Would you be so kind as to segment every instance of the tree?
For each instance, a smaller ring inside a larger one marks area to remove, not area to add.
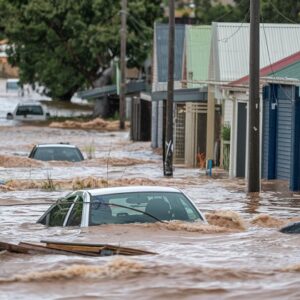
[[[223,5],[217,1],[205,0],[195,0],[195,15],[199,24],[211,24],[211,22],[223,21],[229,22],[233,22],[238,21],[238,15],[236,14],[235,7],[231,5]]]
[[[234,0],[235,5],[223,5],[217,0],[195,0],[196,10],[196,16],[200,24],[210,24],[217,21],[224,22],[249,22],[249,14],[250,0]],[[262,22],[277,23],[300,23],[300,2],[293,0],[261,0],[261,18]]]
[[[77,1],[67,0],[0,0],[0,28],[4,28],[4,34],[8,39],[11,46],[8,54],[10,63],[20,68],[20,78],[23,83],[40,84],[46,87],[49,94],[52,98],[69,101],[72,96],[77,90],[93,86],[94,82],[111,63],[114,58],[119,56],[120,46],[119,32],[120,26],[120,0],[81,0]],[[127,43],[128,67],[140,66],[147,56],[151,46],[153,21],[161,15],[160,0],[132,0],[128,6],[128,38]]]

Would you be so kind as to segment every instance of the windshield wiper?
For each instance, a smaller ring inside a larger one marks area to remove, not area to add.
[[[118,204],[112,203],[106,203],[100,202],[100,206],[103,205],[109,206],[113,206],[129,209],[134,211],[139,212],[148,216],[154,219],[159,222],[164,223],[165,223],[165,222],[154,216],[144,211],[130,207]],[[90,203],[94,204],[93,203],[93,202],[99,204],[99,202],[95,201],[94,201]]]

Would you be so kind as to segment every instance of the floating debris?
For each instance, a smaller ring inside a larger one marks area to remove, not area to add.
[[[296,223],[289,224],[286,226],[280,229],[280,232],[285,233],[296,234],[300,234],[300,222],[294,222]]]
[[[156,253],[143,250],[124,247],[111,245],[107,244],[100,244],[78,243],[67,242],[51,241],[41,241],[41,243],[35,243],[21,242],[18,244],[13,244],[4,242],[0,242],[0,250],[5,250],[10,252],[28,254],[44,253],[45,254],[64,254],[69,255],[76,254],[88,256],[101,256],[124,255],[130,256],[135,255],[156,254]]]

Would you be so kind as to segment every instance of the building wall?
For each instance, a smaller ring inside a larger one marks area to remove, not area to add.
[[[185,44],[186,66],[186,79],[189,81],[204,81],[208,79],[208,75],[209,61],[211,45],[211,26],[186,26]],[[203,84],[188,82],[187,88],[188,87],[190,88],[202,86]]]

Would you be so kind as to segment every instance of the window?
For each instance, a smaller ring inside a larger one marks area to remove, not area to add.
[[[73,207],[71,208],[71,212],[68,218],[68,220],[66,225],[69,226],[80,226],[82,217],[83,204],[83,200],[82,197],[78,196],[74,203]]]
[[[47,225],[52,226],[63,226],[64,221],[67,214],[71,205],[71,203],[61,203],[56,205],[55,205],[53,209],[51,211],[49,215],[49,220]]]
[[[65,147],[38,147],[34,153],[32,158],[39,160],[48,161],[54,160],[59,161],[71,161],[75,162],[83,160],[83,157],[81,153],[77,148]]]
[[[7,81],[6,84],[6,90],[9,91],[18,91],[20,87],[19,82],[18,80],[14,81]]]
[[[182,193],[154,192],[139,192],[137,193],[129,193],[93,196],[91,199],[90,212],[90,225],[105,224],[118,224],[140,222],[140,223],[147,222],[168,221],[173,220],[192,221],[201,220],[201,216],[186,197]]]
[[[29,106],[28,104],[27,106],[23,105],[17,108],[16,115],[18,116],[25,115],[23,116],[30,115],[43,115],[43,110],[41,106],[35,105]]]
[[[53,205],[50,208],[41,218],[38,222],[39,223],[49,226],[63,226],[64,224],[65,219],[73,203],[76,196],[77,195],[70,195],[69,197],[67,196],[66,198],[60,199]]]

